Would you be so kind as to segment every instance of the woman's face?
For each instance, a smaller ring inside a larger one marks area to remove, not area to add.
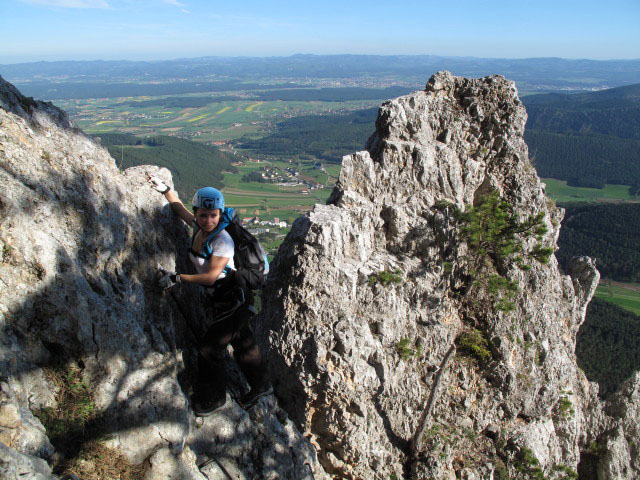
[[[208,233],[214,230],[217,226],[219,222],[221,213],[220,209],[215,209],[197,208],[195,215],[197,223],[204,232]]]

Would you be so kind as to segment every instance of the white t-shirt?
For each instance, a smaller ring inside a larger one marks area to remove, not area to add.
[[[235,267],[233,259],[234,255],[234,243],[229,233],[225,230],[221,230],[214,238],[211,243],[212,256],[230,258],[226,266],[235,271]],[[189,257],[196,269],[198,273],[206,273],[209,268],[209,259],[194,255],[190,250],[189,253]],[[227,273],[225,268],[219,276],[218,279],[225,278]]]

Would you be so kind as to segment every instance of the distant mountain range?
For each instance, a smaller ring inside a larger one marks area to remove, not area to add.
[[[149,62],[133,61],[76,61],[42,62],[0,65],[0,75],[18,86],[24,93],[38,97],[47,84],[77,83],[127,83],[131,86],[140,82],[180,82],[183,94],[196,91],[202,81],[213,82],[234,80],[242,82],[269,79],[286,79],[294,83],[321,78],[346,79],[378,79],[387,82],[395,80],[397,85],[409,86],[422,84],[434,73],[440,70],[448,70],[457,75],[480,77],[492,74],[499,74],[516,81],[520,89],[526,91],[586,90],[615,87],[640,82],[640,60],[570,60],[557,58],[497,59],[466,57],[447,57],[427,55],[406,56],[354,55],[295,55],[287,57],[208,57]]]

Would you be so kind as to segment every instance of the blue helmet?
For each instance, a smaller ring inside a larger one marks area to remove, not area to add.
[[[205,187],[198,190],[194,196],[192,202],[193,208],[219,209],[224,210],[225,204],[223,195],[220,191],[212,187]]]

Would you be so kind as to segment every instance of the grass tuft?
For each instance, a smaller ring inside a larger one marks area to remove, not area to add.
[[[422,354],[422,349],[421,345],[412,346],[410,341],[407,337],[403,337],[396,345],[396,351],[400,356],[405,361],[414,356],[418,356]]]
[[[101,435],[99,416],[95,406],[90,384],[84,379],[82,369],[73,363],[43,370],[45,374],[56,390],[56,406],[42,408],[33,412],[41,421],[51,442],[58,452],[62,454],[58,463],[52,465],[54,473],[59,475],[72,473],[83,480],[117,479],[122,480],[143,480],[145,471],[149,468],[148,461],[138,465],[131,465],[123,455],[97,440]]]
[[[74,474],[83,480],[99,480],[108,479],[131,480],[143,480],[144,476],[151,465],[146,461],[138,465],[131,465],[124,456],[115,450],[109,448],[97,441],[90,441],[84,445],[75,458],[66,465],[65,472]]]
[[[65,369],[45,369],[45,375],[55,385],[57,392],[56,399],[57,407],[45,407],[34,412],[46,429],[47,435],[55,446],[66,444],[69,437],[81,437],[84,433],[86,424],[95,418],[96,414],[95,406],[89,386],[83,379],[81,369],[75,366],[69,366]]]

